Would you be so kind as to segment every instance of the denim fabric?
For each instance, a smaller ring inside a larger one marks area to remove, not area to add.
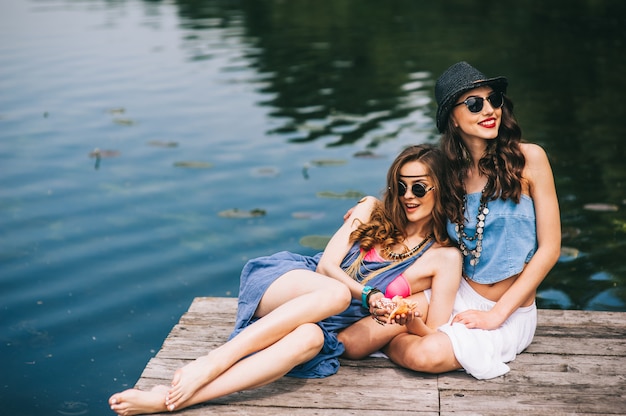
[[[254,314],[262,297],[269,286],[279,277],[291,270],[300,269],[315,271],[322,253],[312,257],[288,252],[281,252],[270,256],[262,257],[251,260],[245,265],[241,275],[238,305],[235,327],[230,339],[234,337],[257,319]],[[294,368],[286,375],[301,378],[322,378],[336,373],[339,367],[338,357],[345,351],[342,343],[338,341],[337,335],[340,330],[369,315],[369,311],[361,306],[361,299],[353,299],[351,305],[343,312],[317,323],[324,332],[324,345],[321,352],[310,361]],[[376,287],[384,292],[388,284],[417,260],[433,243],[433,239],[421,249],[418,254],[395,264],[370,280],[368,284]],[[388,266],[390,261],[374,262],[364,260],[361,270],[363,277],[369,272]],[[344,258],[341,266],[345,271],[358,255],[360,250],[359,244],[355,244]]]
[[[485,222],[481,256],[477,265],[473,266],[469,263],[471,256],[464,257],[463,274],[475,282],[483,284],[490,284],[498,282],[520,273],[533,256],[537,248],[536,220],[533,201],[529,196],[522,194],[519,205],[512,201],[499,199],[488,202],[489,213],[486,217]],[[465,233],[469,236],[474,236],[476,231],[476,217],[480,202],[481,192],[467,194]],[[447,228],[449,235],[457,243],[458,237],[455,231],[455,224],[448,221]],[[463,240],[469,250],[476,248],[476,240],[471,241]]]

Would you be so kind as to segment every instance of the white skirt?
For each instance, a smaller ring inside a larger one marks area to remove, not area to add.
[[[529,346],[532,341],[537,326],[537,309],[535,304],[527,307],[520,307],[497,329],[493,330],[471,329],[460,323],[442,325],[438,330],[447,334],[451,341],[456,359],[468,373],[478,379],[488,379],[500,376],[508,372],[510,368],[506,363],[514,360],[516,356]],[[455,300],[452,317],[459,313],[470,309],[484,311],[490,311],[496,303],[479,295],[463,278]]]

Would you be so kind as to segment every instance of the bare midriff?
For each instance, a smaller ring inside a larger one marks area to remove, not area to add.
[[[483,284],[475,282],[465,276],[464,277],[471,287],[479,294],[485,298],[495,302],[497,302],[503,295],[514,283],[521,274],[517,274],[506,279],[492,284]],[[535,300],[534,294],[521,305],[523,307],[532,305]]]

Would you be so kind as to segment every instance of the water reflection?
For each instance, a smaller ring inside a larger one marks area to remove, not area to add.
[[[625,145],[626,2],[573,0],[480,3],[463,0],[420,2],[413,0],[258,0],[224,1],[59,0],[41,1],[19,0],[0,5],[0,62],[4,77],[0,82],[0,165],[2,169],[0,216],[0,275],[3,318],[10,322],[0,329],[2,366],[4,377],[0,397],[7,414],[107,414],[106,398],[113,391],[132,385],[194,296],[236,296],[238,272],[247,258],[282,249],[318,250],[356,194],[379,192],[379,177],[398,150],[409,143],[435,142],[433,79],[452,62],[465,58],[489,74],[507,74],[524,136],[547,149],[553,164],[563,221],[563,257],[539,289],[539,307],[626,311],[626,265],[622,256],[626,244]],[[344,161],[333,166],[314,162]],[[588,210],[590,206],[618,208]]]
[[[625,268],[618,255],[626,244],[624,183],[625,129],[621,120],[626,109],[622,94],[626,89],[624,47],[626,40],[624,27],[626,6],[623,2],[566,1],[517,3],[501,2],[478,8],[472,2],[458,1],[419,3],[408,1],[390,1],[383,7],[376,1],[347,0],[328,2],[322,6],[316,1],[250,1],[234,2],[177,1],[184,26],[195,33],[185,39],[186,48],[206,57],[217,52],[210,35],[212,27],[229,28],[230,33],[244,43],[242,56],[232,57],[227,70],[254,68],[254,77],[243,80],[256,86],[267,98],[257,104],[268,107],[275,126],[266,132],[268,139],[275,135],[290,143],[322,142],[329,147],[354,145],[363,149],[380,149],[403,134],[413,137],[415,142],[437,140],[433,119],[434,104],[432,98],[433,78],[452,62],[462,58],[474,62],[488,74],[506,74],[511,82],[510,89],[525,136],[546,148],[552,160],[562,211],[565,249],[560,263],[544,283],[540,303],[565,284],[568,301],[545,301],[544,305],[586,309],[601,304],[591,299],[607,290],[590,278],[594,270],[602,268],[621,286],[626,278]],[[586,204],[611,204],[619,209],[614,212],[596,212],[584,210]],[[625,309],[624,297],[621,301],[601,303],[610,309]]]

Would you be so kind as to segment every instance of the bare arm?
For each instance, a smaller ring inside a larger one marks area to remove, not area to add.
[[[560,215],[555,185],[552,171],[545,151],[537,145],[525,144],[522,148],[527,162],[526,175],[530,182],[530,193],[534,203],[536,216],[538,247],[537,251],[516,281],[497,303],[493,312],[498,315],[502,323],[518,308],[534,297],[537,289],[548,273],[556,263],[560,255],[561,235]]]
[[[560,254],[561,236],[560,216],[553,174],[547,156],[542,148],[533,144],[522,144],[522,150],[526,158],[526,166],[524,170],[524,177],[529,181],[530,189],[530,195],[534,202],[537,228],[538,249],[517,279],[501,297],[492,310],[474,321],[473,327],[478,327],[484,329],[494,329],[498,327],[518,308],[531,302],[535,295],[537,289],[548,273],[556,263]],[[463,318],[455,317],[455,321],[462,322]]]
[[[438,252],[436,269],[433,276],[431,290],[431,297],[429,305],[427,318],[425,323],[430,328],[434,330],[449,321],[452,313],[455,300],[460,284],[462,272],[462,257],[461,253],[458,249],[451,247],[441,247]]]
[[[344,283],[351,291],[353,298],[360,299],[363,289],[363,285],[357,282],[341,269],[340,265],[352,245],[349,240],[351,232],[355,229],[362,223],[369,221],[371,213],[377,201],[375,197],[365,197],[353,208],[351,209],[350,214],[343,224],[333,236],[327,245],[317,267],[317,272],[338,280]]]

